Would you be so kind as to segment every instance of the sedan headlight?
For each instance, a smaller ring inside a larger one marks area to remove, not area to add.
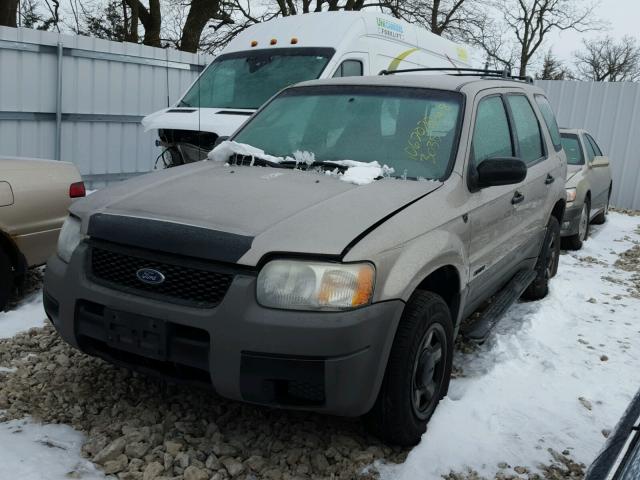
[[[77,218],[72,216],[68,216],[63,225],[58,239],[57,250],[58,256],[67,263],[69,262],[72,255],[82,239],[81,228],[81,221]]]
[[[575,201],[577,193],[577,192],[576,188],[566,188],[566,199],[567,203],[571,203],[571,202]]]
[[[375,272],[374,266],[368,263],[352,264],[322,263],[287,260],[274,260],[265,265],[258,276],[257,287],[257,300],[261,305],[274,308],[308,310],[341,310],[359,307],[370,303],[373,295]]]

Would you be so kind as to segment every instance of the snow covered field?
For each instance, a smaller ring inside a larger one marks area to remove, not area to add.
[[[410,452],[405,463],[397,465],[376,464],[384,480],[435,479],[452,471],[463,472],[470,468],[490,478],[501,470],[513,474],[512,467],[521,466],[535,472],[537,465],[551,463],[550,447],[588,465],[606,440],[603,433],[612,428],[640,385],[640,299],[629,292],[633,273],[613,266],[621,254],[640,242],[640,218],[611,213],[605,226],[593,226],[591,238],[580,252],[567,252],[562,256],[558,275],[552,282],[550,295],[542,301],[515,305],[497,327],[488,342],[469,353],[456,352],[457,377],[452,382],[448,397],[440,404],[421,443]],[[67,472],[73,471],[77,478],[93,479],[105,477],[79,454],[84,436],[64,425],[39,425],[29,419],[0,423],[0,478],[41,479],[64,479]],[[43,325],[44,315],[39,294],[31,294],[13,311],[0,314],[0,338],[12,337],[19,331]],[[15,373],[12,366],[0,364],[0,380]]]

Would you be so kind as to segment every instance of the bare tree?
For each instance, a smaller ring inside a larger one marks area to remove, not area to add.
[[[582,32],[600,28],[602,23],[593,17],[594,4],[588,4],[583,0],[495,0],[494,5],[502,15],[502,20],[490,25],[476,35],[475,40],[485,51],[489,58],[510,67],[515,62],[518,67],[519,75],[525,76],[530,63],[543,45],[545,40],[551,32],[571,30]]]
[[[573,76],[567,67],[558,58],[554,56],[552,51],[548,50],[544,57],[542,69],[536,76],[537,79],[544,80],[560,80],[571,79]]]
[[[388,0],[380,2],[383,8],[393,15],[412,23],[417,23],[427,28],[432,32],[438,35],[443,35],[463,40],[469,38],[472,32],[482,28],[487,19],[487,0]]]
[[[149,0],[149,5],[148,9],[140,0],[125,0],[127,4],[131,9],[132,13],[132,17],[135,17],[135,36],[137,40],[137,20],[144,26],[144,33],[143,44],[156,47],[162,47],[160,38],[162,17],[160,7],[160,0]],[[134,33],[133,22],[129,30]],[[129,36],[134,35],[131,32]]]
[[[584,41],[584,51],[575,53],[577,59],[576,68],[583,79],[594,81],[633,81],[640,80],[640,47],[635,38],[626,35],[618,44],[609,35],[604,38]]]
[[[17,26],[18,0],[0,0],[0,26],[4,26],[15,27]]]

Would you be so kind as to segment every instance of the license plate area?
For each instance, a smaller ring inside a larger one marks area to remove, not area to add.
[[[104,317],[107,345],[115,349],[121,350],[161,361],[166,361],[168,356],[167,347],[167,325],[165,321],[132,313],[105,309]]]

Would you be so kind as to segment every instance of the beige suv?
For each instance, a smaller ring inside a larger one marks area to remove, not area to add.
[[[365,415],[372,431],[392,444],[416,444],[449,384],[456,333],[481,342],[506,308],[519,298],[542,299],[558,266],[560,224],[564,210],[566,163],[555,118],[542,90],[496,72],[459,70],[453,75],[394,75],[313,81],[287,88],[266,104],[233,135],[210,152],[210,159],[142,176],[104,189],[73,205],[61,235],[57,254],[48,261],[44,286],[44,308],[63,339],[81,350],[138,371],[212,387],[222,396],[252,403],[350,416]],[[468,329],[460,324],[493,296],[494,301]]]
[[[27,268],[42,265],[55,250],[59,232],[73,198],[85,196],[84,185],[75,166],[71,163],[56,161],[0,157],[0,311],[3,310],[14,288],[20,284]]]

